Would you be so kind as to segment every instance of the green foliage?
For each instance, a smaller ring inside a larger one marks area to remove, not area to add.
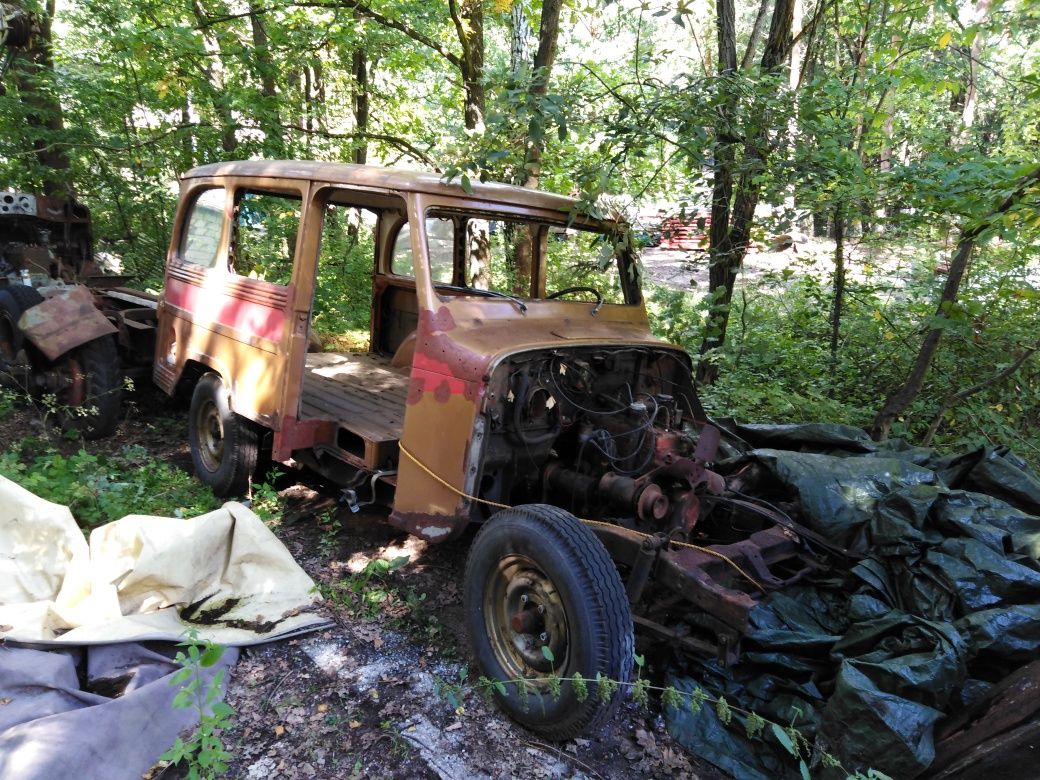
[[[0,420],[4,419],[15,407],[18,396],[12,391],[5,388],[0,388]]]
[[[285,473],[277,468],[272,468],[267,474],[262,482],[254,483],[251,488],[251,508],[263,521],[273,521],[281,517],[285,503],[275,487],[275,482]]]
[[[600,701],[605,703],[610,701],[618,689],[618,683],[608,677],[604,676],[601,672],[597,672],[595,680],[597,688],[597,695]]]
[[[319,585],[319,591],[323,597],[345,607],[353,614],[369,619],[374,618],[388,601],[402,601],[399,591],[388,581],[388,575],[407,564],[409,560],[409,556],[398,556],[389,561],[381,558],[370,560],[361,571],[351,575],[339,582]],[[410,612],[417,612],[425,598],[425,594],[418,596],[413,594],[406,599]]]
[[[67,458],[54,450],[49,443],[35,438],[25,438],[0,455],[0,473],[47,500],[67,505],[82,527],[91,528],[131,514],[147,514],[189,517],[219,508],[220,502],[210,490],[184,471],[153,458],[140,445],[127,445],[116,455],[108,456],[91,454],[82,449]]]
[[[188,778],[195,780],[217,777],[226,773],[231,755],[225,748],[221,733],[231,726],[234,709],[222,699],[223,668],[204,683],[202,670],[214,666],[221,658],[225,650],[223,646],[200,640],[193,629],[179,646],[186,649],[177,653],[175,661],[182,668],[171,677],[170,684],[180,687],[172,702],[175,709],[193,709],[198,717],[199,723],[192,735],[186,740],[179,737],[161,758],[174,764],[185,763]]]
[[[434,694],[444,701],[455,711],[460,714],[463,709],[464,695],[464,690],[468,677],[468,669],[464,665],[458,669],[456,681],[448,681],[434,674]]]

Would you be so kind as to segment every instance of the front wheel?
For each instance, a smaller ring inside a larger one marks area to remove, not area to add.
[[[557,740],[572,738],[607,721],[620,702],[623,684],[605,702],[594,684],[598,673],[621,684],[629,682],[634,652],[631,616],[626,594],[617,571],[601,541],[573,515],[549,505],[528,505],[500,511],[485,524],[471,547],[465,573],[465,607],[471,642],[481,674],[504,685],[494,687],[498,703],[511,717],[538,734]],[[572,681],[576,674],[588,681],[584,696]],[[550,675],[564,679],[556,696],[550,688]],[[515,680],[527,679],[519,688]]]
[[[229,393],[220,376],[214,373],[207,373],[198,382],[194,390],[189,411],[189,441],[192,459],[197,475],[217,496],[225,497],[245,494],[248,489],[251,478],[256,468],[259,447],[257,426],[231,411]]]

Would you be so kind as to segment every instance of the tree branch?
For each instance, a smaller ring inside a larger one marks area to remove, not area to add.
[[[987,388],[1000,383],[1014,374],[1040,349],[1040,345],[1035,345],[1027,348],[1009,365],[1002,370],[971,386],[960,390],[946,398],[941,405],[921,442],[922,446],[929,446],[938,430],[947,411],[957,402],[963,401]]]
[[[342,8],[352,10],[384,27],[395,29],[415,41],[429,48],[457,67],[461,68],[462,59],[436,41],[401,21],[387,16],[356,0],[331,0],[327,2],[302,0],[304,1],[291,3],[286,6],[272,6],[256,9],[252,12],[248,11],[209,17],[195,28],[200,30],[213,25],[245,17],[251,14],[258,16],[281,10],[286,7],[335,9]]]

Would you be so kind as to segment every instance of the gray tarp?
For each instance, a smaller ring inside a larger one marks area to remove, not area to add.
[[[42,650],[0,647],[0,700],[9,700],[0,710],[0,776],[6,780],[108,780],[140,778],[184,730],[196,725],[198,712],[190,709],[173,709],[173,699],[179,688],[170,684],[170,676],[180,668],[167,655],[137,643],[93,646],[82,649]],[[238,650],[229,647],[215,665],[203,670],[204,684],[220,669],[226,669],[237,660]],[[86,689],[103,690],[105,695],[81,688],[77,669],[86,665]]]
[[[934,758],[932,735],[936,722],[981,697],[993,683],[1040,654],[1040,480],[1007,449],[987,448],[955,457],[937,458],[931,451],[902,444],[877,445],[861,430],[835,425],[740,426],[727,421],[729,459],[716,467],[725,474],[753,463],[759,482],[745,491],[798,505],[800,522],[850,551],[851,557],[814,581],[768,595],[754,611],[741,662],[727,670],[712,661],[690,659],[686,674],[674,674],[674,684],[687,689],[696,684],[782,724],[794,723],[811,742],[838,756],[849,770],[873,767],[900,779],[919,775]],[[670,731],[685,747],[740,778],[797,777],[797,769],[770,736],[748,740],[742,728],[724,728],[711,707],[703,707],[698,715],[672,708],[666,713]]]

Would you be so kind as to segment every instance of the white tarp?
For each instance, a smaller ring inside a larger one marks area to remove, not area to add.
[[[20,642],[71,645],[181,639],[191,627],[203,638],[224,644],[247,645],[303,631],[328,622],[310,611],[320,599],[312,581],[255,513],[235,502],[199,517],[186,519],[131,515],[93,530],[87,543],[67,507],[43,500],[0,475],[0,637]]]

